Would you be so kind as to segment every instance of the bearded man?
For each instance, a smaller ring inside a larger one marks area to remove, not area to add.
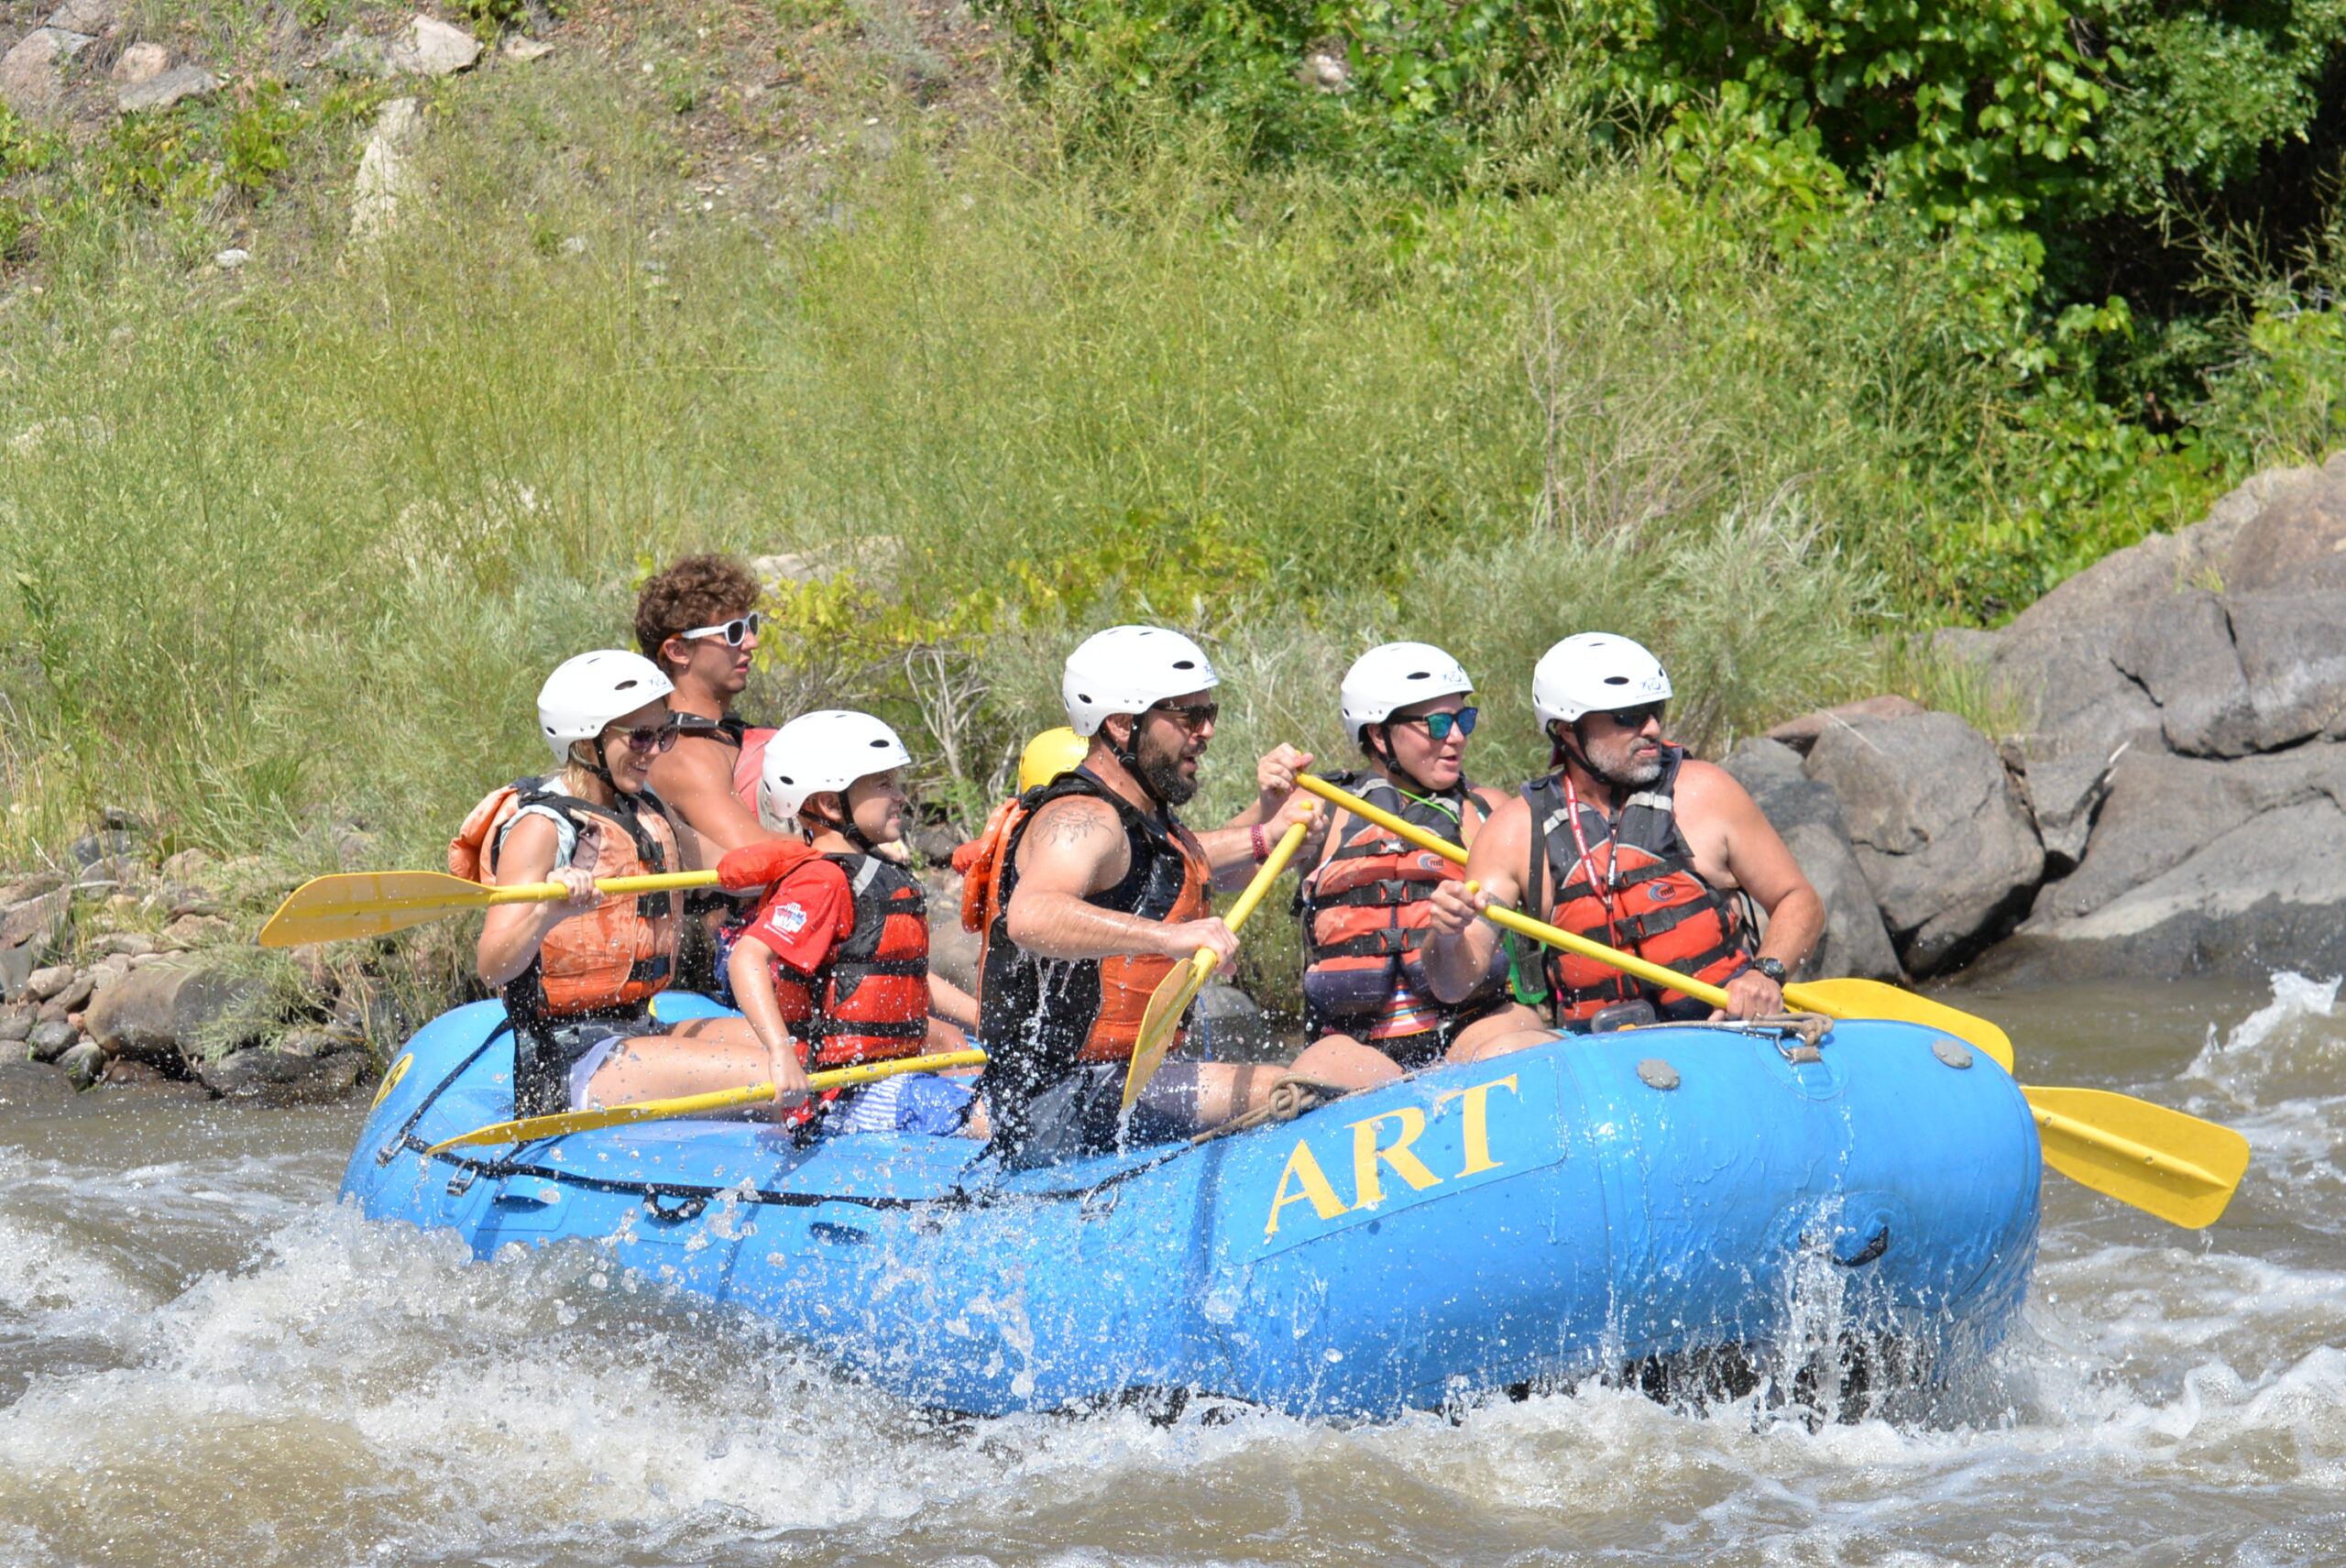
[[[1789,850],[1744,788],[1722,768],[1691,758],[1663,737],[1670,681],[1655,656],[1632,640],[1604,633],[1581,633],[1551,646],[1533,673],[1534,707],[1551,742],[1552,773],[1526,786],[1493,814],[1471,845],[1464,880],[1437,885],[1421,960],[1433,992],[1446,1001],[1464,996],[1485,977],[1501,935],[1477,914],[1494,902],[1725,989],[1730,1005],[1718,1011],[1682,992],[1652,986],[1596,960],[1550,950],[1537,966],[1518,963],[1518,997],[1544,1004],[1555,1027],[1577,1032],[1635,1022],[1756,1017],[1781,1012],[1785,973],[1807,956],[1824,928],[1825,908]],[[1479,1055],[1497,1055],[1551,1036],[1545,1030],[1492,1039]],[[1764,940],[1755,941],[1742,905],[1746,897],[1767,913]]]
[[[1178,631],[1128,625],[1092,635],[1067,659],[1062,691],[1070,727],[1089,742],[1081,765],[1020,798],[993,853],[969,873],[979,882],[984,943],[979,1032],[990,1058],[980,1086],[988,1116],[972,1123],[1030,1164],[1125,1144],[1167,1141],[1232,1119],[1263,1100],[1281,1069],[1233,1063],[1168,1061],[1127,1115],[1121,1109],[1123,1086],[1147,1001],[1160,981],[1203,947],[1229,969],[1237,938],[1211,910],[1211,888],[1244,885],[1290,823],[1315,821],[1318,803],[1294,789],[1295,773],[1311,759],[1283,746],[1258,762],[1255,823],[1193,833],[1175,814],[1196,795],[1200,764],[1215,729],[1217,677],[1201,649]]]

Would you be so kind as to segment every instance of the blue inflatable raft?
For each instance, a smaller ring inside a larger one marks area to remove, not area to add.
[[[370,1117],[343,1183],[369,1216],[456,1231],[483,1259],[506,1246],[588,1238],[648,1279],[762,1315],[876,1384],[921,1404],[981,1414],[1074,1406],[1134,1390],[1199,1390],[1305,1415],[1379,1416],[1529,1382],[1566,1379],[1716,1347],[1758,1352],[1817,1330],[1799,1315],[1829,1297],[1840,1335],[1894,1336],[1912,1365],[1947,1371],[1992,1346],[2019,1309],[2035,1247],[2041,1157],[2029,1106],[1998,1065],[1929,1030],[1895,1023],[1841,1023],[1814,1048],[1769,1031],[1676,1025],[1571,1039],[1474,1066],[1443,1068],[1238,1135],[1008,1173],[966,1140],[859,1134],[803,1145],[760,1123],[678,1120],[427,1157],[430,1143],[510,1115],[510,1037],[495,1002],[447,1013],[412,1037]],[[664,997],[664,1015],[715,1010],[696,998]]]

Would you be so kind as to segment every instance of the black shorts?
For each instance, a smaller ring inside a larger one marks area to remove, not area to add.
[[[1075,1068],[1027,1102],[1022,1117],[1007,1118],[993,1113],[998,1128],[1019,1123],[1022,1135],[1009,1144],[998,1131],[995,1141],[1007,1167],[1030,1169],[1119,1149],[1175,1142],[1192,1136],[1200,1128],[1193,1108],[1195,1064],[1167,1063],[1127,1116],[1121,1102],[1128,1067],[1122,1063],[1101,1063]]]

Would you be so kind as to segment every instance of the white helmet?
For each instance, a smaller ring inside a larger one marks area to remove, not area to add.
[[[859,778],[910,764],[912,759],[893,728],[865,712],[820,709],[794,718],[770,737],[763,756],[761,779],[761,816],[778,829],[795,822],[805,801],[817,792],[844,791]]]
[[[574,742],[595,739],[612,722],[673,693],[673,682],[652,662],[635,652],[613,650],[586,652],[565,661],[550,674],[539,693],[538,708],[542,732],[559,762],[567,765]]]
[[[1154,627],[1121,626],[1096,632],[1069,655],[1061,688],[1070,727],[1079,737],[1091,737],[1107,716],[1117,713],[1138,714],[1165,698],[1217,686],[1220,681],[1201,648],[1183,634]]]
[[[1349,739],[1362,745],[1365,727],[1386,721],[1394,711],[1414,703],[1448,695],[1471,693],[1474,686],[1459,663],[1441,649],[1420,642],[1390,642],[1370,650],[1354,662],[1344,675],[1340,688],[1342,718]]]
[[[1609,712],[1672,697],[1671,681],[1658,660],[1640,643],[1614,634],[1587,631],[1569,637],[1552,646],[1540,660],[1533,674],[1533,705],[1543,728],[1551,719],[1571,724],[1588,712]]]

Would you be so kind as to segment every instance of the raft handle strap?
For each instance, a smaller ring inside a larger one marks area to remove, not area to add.
[[[673,1207],[663,1207],[662,1198],[668,1195],[660,1188],[649,1188],[644,1190],[643,1208],[653,1220],[665,1223],[685,1223],[697,1218],[706,1209],[709,1200],[706,1195],[675,1195],[682,1199]]]

